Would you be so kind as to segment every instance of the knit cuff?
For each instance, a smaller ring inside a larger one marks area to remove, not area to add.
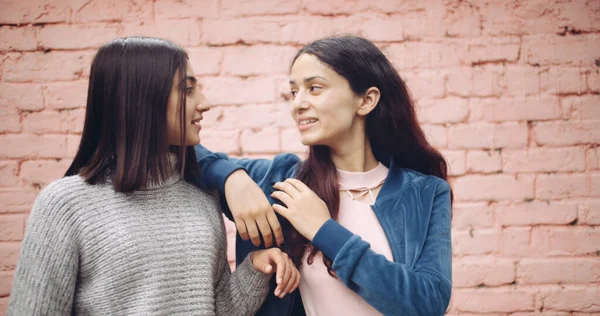
[[[265,296],[269,290],[270,286],[269,282],[273,274],[266,274],[262,272],[255,269],[252,264],[250,260],[250,255],[248,255],[242,263],[238,265],[235,271],[240,287],[245,294],[249,296]]]

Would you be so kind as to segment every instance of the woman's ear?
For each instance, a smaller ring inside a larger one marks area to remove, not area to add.
[[[380,99],[380,92],[378,88],[374,87],[369,87],[362,98],[362,102],[357,110],[357,115],[365,116],[375,109]]]

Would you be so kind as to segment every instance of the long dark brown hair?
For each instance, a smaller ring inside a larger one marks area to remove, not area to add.
[[[188,57],[183,48],[167,40],[147,37],[128,37],[114,40],[102,46],[95,56],[91,67],[88,90],[85,122],[79,147],[74,159],[65,176],[80,174],[90,185],[110,178],[116,192],[131,192],[165,179],[173,172],[168,152],[177,153],[177,169],[188,180],[197,175],[196,159],[193,148],[184,146],[170,146],[167,137],[167,107],[174,76],[178,70],[180,83],[185,80]],[[184,145],[186,116],[185,105],[186,101],[185,84],[180,84],[180,143]]]
[[[418,123],[413,103],[406,85],[396,70],[380,49],[367,39],[351,35],[324,38],[311,43],[301,49],[293,59],[292,64],[303,54],[313,55],[348,81],[351,88],[356,95],[363,95],[371,87],[377,87],[380,91],[380,99],[376,107],[366,117],[366,132],[373,150],[383,152],[390,156],[398,167],[411,169],[427,175],[432,175],[447,180],[447,163],[441,154],[428,143],[423,131]],[[327,205],[332,217],[337,220],[340,201],[337,169],[332,160],[329,147],[321,145],[309,146],[308,158],[300,167],[297,177],[316,193]],[[310,265],[318,251],[308,241],[293,229],[288,247],[290,255],[298,266],[302,264],[301,259],[307,247],[311,250],[307,260]],[[331,260],[324,256],[324,261],[330,275],[334,275]]]

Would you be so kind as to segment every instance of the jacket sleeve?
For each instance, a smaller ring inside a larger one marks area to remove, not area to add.
[[[436,188],[425,241],[420,254],[413,265],[387,261],[385,257],[372,251],[369,244],[333,220],[327,221],[319,230],[313,240],[313,244],[327,256],[333,259],[333,268],[340,280],[349,288],[358,294],[384,315],[443,315],[449,304],[451,292],[451,202],[449,185],[444,181],[439,181]]]
[[[214,153],[199,144],[194,146],[196,158],[200,169],[200,177],[194,180],[194,184],[200,188],[216,190],[224,197],[224,186],[227,179],[233,172],[241,169],[245,170],[248,174],[255,182],[259,182],[264,176],[273,161],[266,159],[242,159],[232,158],[223,153]]]

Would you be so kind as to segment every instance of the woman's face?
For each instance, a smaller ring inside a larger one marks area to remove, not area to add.
[[[315,55],[304,54],[297,58],[292,66],[290,76],[290,87],[292,95],[292,101],[291,114],[295,121],[301,137],[301,142],[305,145],[325,145],[331,147],[337,147],[347,139],[353,137],[360,132],[365,133],[361,128],[361,124],[356,124],[363,118],[356,114],[364,98],[355,94],[351,89],[348,81],[325,64],[320,61]]]
[[[201,129],[200,121],[203,119],[203,113],[209,110],[210,106],[206,102],[204,96],[200,91],[197,82],[193,69],[189,61],[186,66],[186,72],[185,81],[179,82],[179,69],[175,74],[173,78],[167,109],[167,119],[168,139],[169,145],[183,146],[192,146],[198,144],[200,141],[199,133]],[[181,109],[180,105],[181,91],[185,90],[186,96],[186,100],[184,109],[186,112],[186,120],[184,123],[185,135],[184,144],[181,144],[181,134],[180,121]]]

